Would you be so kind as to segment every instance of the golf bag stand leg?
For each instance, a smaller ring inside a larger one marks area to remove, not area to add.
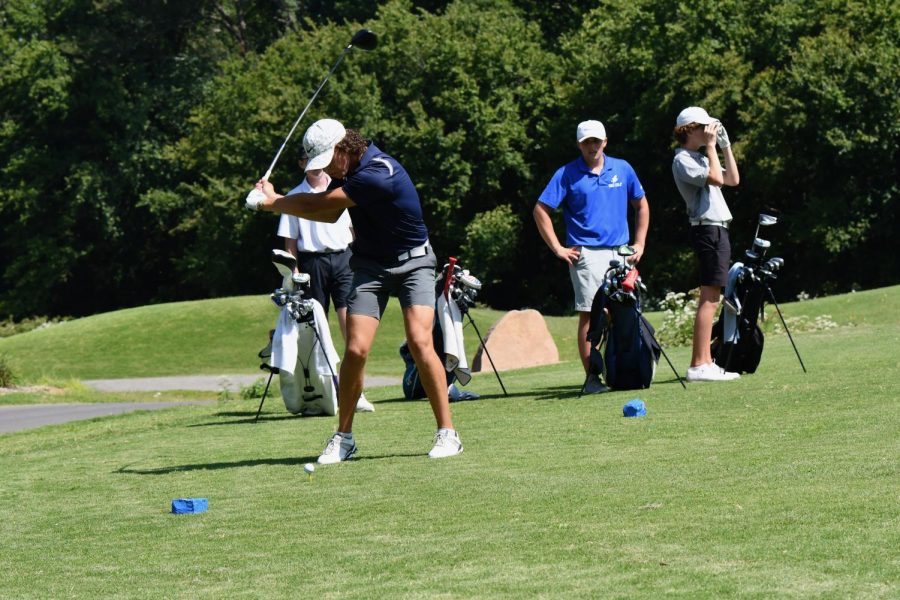
[[[766,286],[769,297],[776,310],[788,336],[802,369],[805,374],[807,371],[798,350],[778,304],[770,287]]]
[[[649,329],[648,332],[651,337],[660,349],[660,350],[679,382],[685,390],[687,389],[685,384],[683,380],[666,353],[664,349],[654,334]],[[643,319],[642,313],[635,307],[639,319]]]
[[[508,393],[488,351],[485,342],[468,310],[465,313],[474,329],[475,330],[485,354],[487,356],[492,368],[504,394],[504,396],[508,396]]]
[[[259,367],[270,372],[269,377],[267,381],[266,386],[259,405],[256,415],[254,419],[254,423],[257,422],[264,402],[266,398],[269,388],[271,382],[273,377],[280,369],[273,367],[264,364]]]

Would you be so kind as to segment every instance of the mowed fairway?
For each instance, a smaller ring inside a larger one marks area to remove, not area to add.
[[[900,357],[900,287],[787,305],[787,315],[831,314],[840,328],[794,335],[810,373],[803,374],[785,335],[768,336],[760,370],[734,383],[679,386],[663,361],[652,389],[576,398],[581,368],[572,360],[551,367],[502,373],[510,397],[503,397],[491,372],[477,376],[469,388],[484,394],[481,400],[452,405],[466,450],[460,457],[437,461],[427,459],[434,424],[427,403],[401,401],[399,388],[372,389],[377,412],[356,417],[358,459],[318,470],[309,482],[302,464],[314,461],[334,426],[333,418],[293,419],[272,399],[259,424],[250,424],[257,402],[232,399],[203,407],[182,407],[87,421],[0,436],[0,598],[120,597],[461,598],[523,597],[696,598],[751,597],[897,598],[900,593]],[[208,497],[210,511],[197,515],[170,515],[172,498]],[[646,418],[623,419],[621,405],[638,396],[648,405]],[[668,349],[680,372],[686,368],[688,348]]]

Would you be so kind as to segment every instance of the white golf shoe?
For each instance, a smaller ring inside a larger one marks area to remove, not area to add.
[[[356,406],[355,413],[369,413],[375,411],[375,407],[371,402],[367,400],[364,393],[361,393]]]
[[[695,367],[690,367],[687,371],[685,379],[689,382],[703,382],[726,381],[731,381],[739,378],[740,374],[732,372],[728,372],[711,362],[706,364]]]
[[[357,452],[357,447],[351,433],[350,437],[344,437],[339,433],[335,433],[329,441],[322,453],[316,461],[320,464],[335,464],[349,459]]]
[[[463,447],[459,435],[455,430],[449,429],[439,429],[436,434],[433,449],[428,453],[429,458],[443,458],[453,456],[463,452]]]

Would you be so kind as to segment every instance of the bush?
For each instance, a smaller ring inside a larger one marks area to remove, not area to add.
[[[501,205],[493,209],[477,214],[466,228],[466,241],[462,248],[462,264],[485,283],[496,283],[509,273],[516,263],[513,259],[518,244],[522,225],[520,220],[513,212],[509,205]]]
[[[12,318],[8,318],[0,322],[0,338],[8,337],[33,330],[45,328],[69,319],[66,317],[60,317],[52,318],[37,316],[16,322]]]
[[[241,386],[240,391],[240,398],[244,400],[249,400],[259,398],[261,398],[264,392],[266,383],[265,378],[259,378],[248,386]]]
[[[657,332],[658,341],[664,346],[674,346],[691,345],[693,337],[693,326],[699,299],[699,288],[696,288],[687,293],[681,292],[669,292],[659,304],[660,309],[664,312],[664,320]]]
[[[0,387],[4,388],[13,387],[16,378],[4,355],[0,355]]]

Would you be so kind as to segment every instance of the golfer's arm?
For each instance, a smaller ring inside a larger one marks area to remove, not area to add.
[[[720,187],[724,184],[724,179],[721,164],[717,153],[715,144],[707,144],[706,148],[706,152],[709,162],[709,171],[706,184],[713,185]]]
[[[649,227],[650,217],[650,209],[646,196],[644,196],[638,200],[632,202],[635,212],[635,228],[634,243],[639,244],[642,248],[646,249],[646,238]]]
[[[550,249],[556,253],[556,250],[561,247],[554,229],[551,217],[550,216],[548,207],[540,202],[536,202],[533,214],[538,231],[542,238]]]
[[[286,196],[280,196],[260,206],[265,210],[285,214],[290,214],[310,220],[333,223],[337,221],[344,209],[355,206],[352,200],[344,193],[342,187],[317,193],[299,193]]]
[[[738,167],[733,153],[731,147],[727,147],[723,152],[725,163],[725,169],[724,173],[723,184],[727,186],[737,186],[740,181],[740,177]]]

